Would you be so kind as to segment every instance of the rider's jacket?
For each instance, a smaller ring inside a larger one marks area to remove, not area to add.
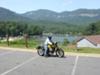
[[[48,39],[50,38],[47,38],[44,43],[46,45],[50,44],[51,45],[52,45],[52,41],[50,40]]]

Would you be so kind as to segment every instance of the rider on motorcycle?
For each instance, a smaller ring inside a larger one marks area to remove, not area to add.
[[[52,37],[53,36],[48,36],[44,43],[45,52],[44,55],[47,56],[48,49],[48,45],[52,45],[53,44]]]
[[[50,35],[45,41],[44,45],[40,46],[37,47],[37,53],[41,56],[51,56],[55,54],[56,56],[60,57],[64,57],[64,53],[63,49],[59,48],[57,44],[57,41],[55,44],[52,40],[52,37]]]

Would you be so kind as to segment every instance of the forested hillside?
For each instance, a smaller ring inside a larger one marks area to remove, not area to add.
[[[27,21],[27,22],[32,20],[21,15],[10,10],[5,8],[0,7],[0,21]]]
[[[29,11],[25,13],[21,14],[15,12],[5,8],[0,7],[0,21],[21,21],[28,22],[32,22],[34,23],[36,21],[43,22],[41,21],[49,22],[47,21],[52,22],[62,22],[75,25],[85,25],[85,26],[93,22],[99,21],[100,19],[100,9],[80,9],[72,11],[68,11],[60,12],[60,13],[49,10],[44,10],[44,9],[33,11]]]
[[[43,9],[39,10],[27,12],[23,14],[21,14],[25,17],[26,15],[26,17],[31,19],[35,21],[49,21],[58,22],[62,22],[78,25],[88,25],[90,23],[95,22],[100,20],[100,9],[79,9],[72,11],[68,11],[60,12],[60,13],[49,10],[46,10]]]
[[[6,34],[10,35],[11,36],[17,36],[22,35],[28,33],[26,34],[33,35],[41,35],[43,30],[41,30],[43,29],[37,26],[32,26],[34,25],[30,26],[26,23],[21,23],[23,22],[19,23],[21,22],[11,22],[9,21],[3,22],[4,21],[0,22],[0,36],[6,36]]]
[[[85,34],[90,35],[100,35],[100,21],[94,23],[92,23],[88,26],[87,26],[85,31],[84,32]]]
[[[100,20],[99,22],[100,19],[100,9],[80,9],[72,11],[67,11],[59,13],[49,10],[44,10],[42,9],[40,10],[27,12],[23,14],[19,14],[12,11],[11,10],[0,7],[0,36],[5,36],[7,34],[14,36],[21,35],[25,33],[28,33],[30,35],[36,35],[40,34],[39,35],[45,32],[47,33],[50,32],[54,33],[71,34],[90,34],[88,35],[95,34],[100,34]],[[98,21],[99,21],[98,23],[97,21]]]
[[[37,22],[33,23],[17,22],[9,21],[4,22],[6,21],[1,21],[0,24],[0,36],[6,36],[4,35],[8,34],[12,36],[24,35],[22,34],[26,33],[30,35],[40,35],[44,32],[48,33],[46,32],[59,33],[63,33],[61,34],[69,33],[74,34],[83,33],[81,32],[85,29],[84,28],[80,30],[78,30],[82,27],[78,26],[72,25],[65,23],[53,23],[49,22],[51,23],[45,22],[43,23],[39,22],[41,23]]]

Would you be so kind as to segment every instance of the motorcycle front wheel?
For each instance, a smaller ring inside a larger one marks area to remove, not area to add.
[[[56,51],[56,55],[61,58],[62,57],[64,57],[64,51],[61,49],[59,49]]]

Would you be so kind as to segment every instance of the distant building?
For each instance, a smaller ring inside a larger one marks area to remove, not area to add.
[[[95,35],[91,36],[87,36],[80,38],[77,42],[77,46],[78,48],[83,47],[98,48],[100,48],[100,35]]]

